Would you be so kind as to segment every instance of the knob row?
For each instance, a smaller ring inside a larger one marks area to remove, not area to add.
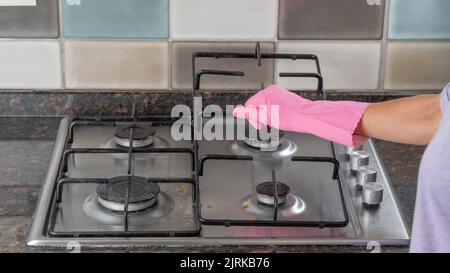
[[[356,186],[357,190],[361,190],[362,201],[364,206],[378,206],[382,202],[384,189],[382,185],[376,182],[377,180],[377,170],[375,167],[369,166],[369,160],[370,156],[369,153],[363,150],[349,150],[349,163],[351,171],[356,177]]]

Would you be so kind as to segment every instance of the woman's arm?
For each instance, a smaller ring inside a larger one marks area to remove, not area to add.
[[[440,95],[422,95],[420,96],[410,97],[372,104],[367,108],[354,134],[400,143],[420,145],[425,145],[429,143],[436,132],[442,115],[440,105]]]

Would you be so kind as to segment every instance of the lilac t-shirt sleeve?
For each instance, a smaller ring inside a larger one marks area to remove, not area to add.
[[[423,155],[419,173],[417,194],[411,245],[411,252],[443,252],[450,253],[450,170],[449,166],[450,158],[450,84],[444,88],[441,94],[441,104],[442,116],[439,128]]]
[[[444,113],[450,101],[450,82],[444,89],[442,93],[441,94],[441,109],[443,113]]]

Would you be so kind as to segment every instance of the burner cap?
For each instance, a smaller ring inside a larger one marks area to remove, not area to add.
[[[275,151],[278,147],[280,143],[280,141],[284,134],[283,132],[279,131],[279,135],[278,135],[277,139],[262,140],[259,134],[259,130],[255,129],[247,129],[246,132],[246,136],[244,142],[250,147],[268,151]],[[253,134],[249,132],[253,131]]]
[[[263,204],[272,206],[275,204],[275,200],[274,196],[275,194],[273,184],[273,182],[265,182],[260,184],[256,186],[257,197],[258,201],[262,203]],[[287,199],[287,196],[290,190],[289,186],[285,184],[278,182],[277,182],[278,204],[280,205],[285,203]]]
[[[118,145],[125,147],[129,147],[130,145],[129,136],[130,138],[130,129],[134,129],[134,135],[133,147],[137,148],[152,145],[156,131],[152,126],[148,125],[126,124],[119,124],[121,125],[116,125],[116,129],[114,135],[115,140]]]
[[[156,198],[159,193],[160,189],[158,184],[148,182],[146,178],[135,176],[123,176],[121,177],[117,177],[110,179],[108,183],[98,185],[96,192],[98,197],[98,201],[104,206],[113,210],[123,211],[128,183],[129,181],[131,184],[129,198],[129,211],[133,211],[145,209],[156,203],[157,198]]]
[[[274,151],[278,148],[279,144],[279,142],[274,142],[263,140],[252,139],[246,138],[244,141],[246,144],[252,148],[261,149],[261,150],[270,151]]]

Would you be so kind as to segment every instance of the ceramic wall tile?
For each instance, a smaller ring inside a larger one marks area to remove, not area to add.
[[[168,44],[164,42],[130,41],[65,41],[65,62],[66,87],[72,89],[141,89],[156,89],[161,90],[168,89]]]
[[[0,38],[57,38],[59,35],[59,21],[58,0],[38,0],[36,6],[0,6]]]
[[[378,4],[369,5],[369,1],[363,0],[341,0],[337,1],[323,0],[280,0],[279,31],[279,39],[381,39],[383,30],[385,0],[380,0]],[[377,1],[372,2],[377,3]]]
[[[386,61],[385,82],[385,89],[392,90],[441,90],[450,80],[450,43],[438,42],[392,42],[388,44]]]
[[[389,20],[389,39],[450,39],[450,18],[449,14],[450,8],[450,0],[445,0],[391,0]]]
[[[205,69],[215,69],[233,71],[241,71],[245,73],[245,77],[209,76],[202,77],[201,86],[202,89],[220,90],[247,89],[260,89],[262,85],[266,86],[273,83],[274,73],[274,60],[262,60],[262,66],[258,67],[256,59],[198,59],[196,63],[196,70]],[[188,90],[192,89],[192,54],[197,51],[230,52],[236,52],[255,53],[255,43],[219,43],[177,42],[172,44],[172,88],[177,89]],[[275,49],[274,43],[261,43],[261,51],[264,53],[273,53]]]
[[[61,76],[60,53],[59,43],[56,41],[23,41],[0,41],[0,87],[3,89],[54,89],[61,88]]]
[[[276,38],[277,13],[278,9],[278,1],[269,0],[171,0],[171,38],[180,40],[184,39],[217,40],[229,39],[248,40],[267,40]]]
[[[314,54],[318,56],[321,66],[325,89],[330,90],[340,90],[344,89],[355,90],[368,90],[377,89],[379,80],[380,58],[381,44],[374,42],[323,43],[301,42],[280,42],[278,46],[278,52],[285,53]],[[281,60],[277,62],[277,74],[281,72],[316,72],[314,62],[310,61],[303,61]],[[294,90],[314,90],[317,86],[317,81],[311,79],[291,78],[283,78],[277,77],[277,83],[286,88]]]
[[[0,6],[36,6],[37,4],[37,0],[0,0]]]
[[[71,0],[63,0],[64,33],[65,37],[90,38],[107,38],[130,39],[155,39],[168,37],[168,18],[169,0],[81,0],[77,1]]]

